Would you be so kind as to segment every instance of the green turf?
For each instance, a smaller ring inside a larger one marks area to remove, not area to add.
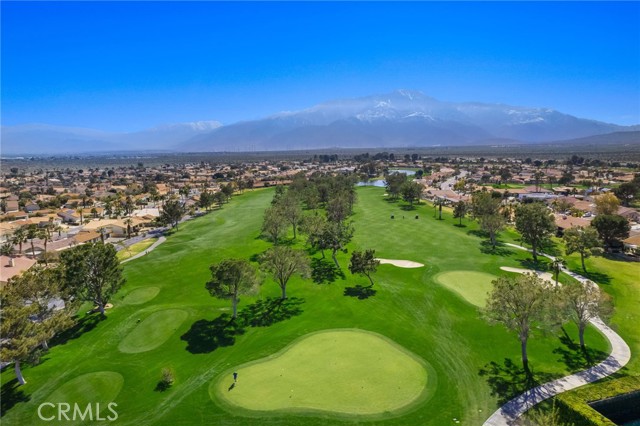
[[[134,353],[145,352],[156,348],[163,344],[177,329],[184,321],[188,314],[184,310],[176,309],[168,309],[153,313],[136,326],[121,342],[118,347],[121,352],[130,353]]]
[[[425,387],[435,382],[434,378],[428,378],[424,363],[394,343],[377,334],[353,329],[345,329],[320,332],[305,336],[275,355],[234,369],[240,379],[235,384],[230,371],[225,373],[212,388],[214,401],[219,398],[233,405],[252,410],[266,411],[279,410],[315,410],[355,415],[389,414],[410,404],[426,393]]]
[[[485,273],[472,271],[450,271],[438,274],[434,277],[435,281],[457,294],[471,304],[481,308],[486,306],[486,302],[488,295],[492,288],[492,281],[498,278],[497,276]]]
[[[257,295],[241,297],[238,310],[250,321],[245,327],[235,327],[229,321],[229,301],[215,299],[205,290],[210,264],[226,257],[255,259],[272,245],[259,237],[264,209],[270,205],[274,189],[250,191],[235,197],[221,209],[185,223],[153,252],[123,266],[127,283],[113,299],[115,307],[107,311],[107,320],[95,322],[96,314],[82,321],[84,331],[55,344],[39,365],[23,368],[27,385],[16,388],[11,367],[2,371],[2,425],[29,425],[38,405],[70,378],[98,371],[116,371],[126,379],[117,398],[120,425],[302,425],[343,424],[345,420],[307,413],[283,412],[262,418],[231,413],[210,399],[209,386],[225,370],[273,355],[307,334],[327,329],[360,328],[385,336],[430,363],[439,384],[428,403],[421,403],[399,417],[371,421],[377,425],[446,425],[456,418],[464,425],[481,425],[506,392],[521,390],[519,339],[501,326],[490,326],[467,302],[435,281],[439,273],[463,270],[502,276],[501,266],[526,267],[527,253],[502,247],[500,252],[488,252],[476,224],[464,218],[464,227],[454,226],[458,221],[446,210],[441,221],[434,218],[432,205],[421,204],[413,211],[402,210],[406,203],[386,201],[383,188],[359,188],[353,217],[356,232],[347,252],[337,254],[344,276],[331,273],[331,258],[323,260],[318,252],[312,256],[318,276],[334,279],[320,283],[294,276],[287,288],[290,299],[281,305],[272,301],[280,295],[279,285],[267,278]],[[581,352],[568,342],[578,340],[575,326],[566,325],[567,335],[534,331],[529,344],[529,362],[538,380],[561,376],[585,368]],[[619,308],[613,320],[623,336],[637,336],[637,283],[633,275],[612,275],[609,286]],[[380,268],[373,276],[375,285],[365,293],[368,279],[350,274],[347,267],[352,250],[375,249],[377,258],[410,259],[427,265],[418,269]],[[144,349],[157,321],[148,319],[156,312],[178,309],[186,314],[182,322],[163,317],[162,338],[155,350],[121,353],[119,347]],[[126,294],[152,286],[161,289],[157,296],[141,306],[117,302]],[[587,344],[597,360],[608,347],[602,336],[589,327],[586,334]],[[164,392],[156,391],[163,367],[175,371],[175,384]],[[629,373],[638,373],[638,346],[633,346]],[[302,249],[305,243],[301,237],[291,245]]]
[[[74,425],[83,423],[79,413],[76,417],[75,421],[72,420],[73,407],[76,403],[81,411],[85,411],[88,404],[91,404],[92,415],[96,416],[96,409],[100,409],[100,417],[113,416],[112,412],[108,410],[108,404],[116,399],[124,383],[124,379],[122,375],[118,373],[110,371],[100,371],[81,375],[68,381],[59,387],[43,400],[52,404],[65,403],[71,405],[71,410],[68,414],[69,420],[62,417],[59,422],[54,421],[52,423]],[[55,407],[48,406],[44,406],[41,411],[42,417],[47,418],[59,415]],[[36,412],[33,419],[34,424],[46,424],[46,422],[42,421]]]
[[[158,238],[149,238],[134,244],[121,250],[117,254],[118,260],[125,260],[130,258],[142,252],[148,248],[156,242]]]
[[[132,305],[136,305],[143,304],[151,300],[157,296],[160,291],[160,288],[153,286],[144,287],[138,288],[125,295],[122,301],[126,304]]]

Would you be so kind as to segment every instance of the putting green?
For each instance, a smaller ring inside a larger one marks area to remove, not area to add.
[[[226,373],[210,386],[211,397],[231,406],[263,412],[276,410],[299,411],[322,411],[350,415],[379,415],[395,411],[426,398],[427,372],[425,362],[395,343],[378,334],[361,330],[343,329],[324,331],[305,336],[276,354],[261,360],[246,364]],[[429,375],[429,387],[435,387],[435,375]],[[232,371],[238,372],[238,382],[234,385]]]
[[[452,271],[439,274],[435,276],[435,281],[457,294],[469,303],[479,307],[486,307],[487,294],[492,290],[492,281],[499,277],[486,273],[471,271]]]
[[[52,404],[65,403],[70,404],[71,410],[67,413],[70,420],[66,420],[64,417],[60,420],[66,425],[70,425],[84,423],[80,417],[80,413],[76,413],[76,421],[72,420],[74,405],[75,403],[83,413],[87,409],[87,405],[91,404],[92,415],[95,420],[97,413],[96,411],[99,407],[101,419],[114,414],[108,409],[108,404],[116,399],[124,383],[124,379],[122,375],[118,373],[109,371],[100,371],[79,376],[65,383],[49,395],[44,401]],[[41,407],[41,415],[45,418],[49,418],[53,416],[57,416],[58,412],[55,407],[49,405]],[[36,414],[37,424],[44,423]]]
[[[133,305],[143,304],[151,300],[157,296],[160,291],[159,287],[148,286],[150,287],[143,287],[135,289],[125,296],[122,303]]]
[[[130,353],[136,353],[148,351],[156,348],[163,344],[176,330],[187,317],[187,312],[179,309],[169,309],[156,312],[150,315],[126,336],[120,343],[118,347],[121,352]]]

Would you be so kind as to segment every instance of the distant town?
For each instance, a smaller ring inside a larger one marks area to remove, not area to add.
[[[4,170],[1,188],[0,243],[2,247],[2,283],[40,262],[55,261],[61,251],[83,244],[101,241],[112,244],[123,254],[133,245],[162,234],[172,223],[165,212],[166,206],[175,203],[180,206],[177,222],[205,214],[211,209],[222,207],[234,193],[291,183],[298,175],[307,177],[317,174],[350,174],[362,185],[389,186],[388,177],[397,169],[413,175],[420,188],[419,198],[438,204],[453,206],[459,202],[470,203],[472,194],[477,191],[488,191],[502,198],[503,210],[507,222],[512,219],[514,205],[532,200],[543,201],[554,213],[559,236],[568,228],[589,225],[598,214],[595,197],[608,193],[614,199],[615,213],[629,223],[629,233],[615,242],[610,249],[628,256],[640,256],[640,176],[636,164],[615,163],[573,155],[565,160],[425,157],[416,153],[396,156],[392,153],[358,154],[346,159],[334,154],[317,154],[305,160],[287,160],[217,163],[206,162],[147,166],[142,162],[126,166],[39,169],[15,167]]]

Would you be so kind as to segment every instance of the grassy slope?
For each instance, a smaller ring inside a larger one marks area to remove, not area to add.
[[[241,334],[212,339],[221,332],[215,320],[228,311],[229,303],[211,298],[203,287],[209,276],[208,265],[229,256],[248,257],[265,251],[271,245],[258,237],[263,213],[272,196],[272,190],[248,192],[220,210],[180,226],[180,230],[150,254],[125,265],[127,285],[113,301],[115,307],[108,312],[108,318],[89,332],[53,348],[42,364],[24,371],[29,384],[18,390],[27,401],[14,406],[2,420],[7,425],[28,424],[36,408],[52,391],[79,375],[99,371],[113,371],[122,374],[126,382],[117,398],[120,425],[166,424],[170,425],[223,424],[227,425],[326,424],[326,419],[301,415],[284,415],[259,419],[232,416],[210,401],[208,385],[229,368],[275,353],[305,334],[323,329],[356,327],[376,332],[388,337],[424,359],[433,366],[438,387],[430,402],[403,417],[391,420],[387,424],[447,424],[454,418],[462,419],[462,424],[477,425],[496,407],[497,401],[486,381],[492,378],[499,395],[504,395],[499,385],[518,381],[519,347],[516,337],[498,326],[492,327],[480,319],[476,308],[435,282],[433,278],[437,273],[453,270],[473,270],[501,276],[500,266],[520,266],[526,256],[525,252],[507,251],[499,255],[482,254],[481,238],[467,233],[475,227],[455,228],[452,219],[437,221],[432,218],[433,209],[422,205],[414,212],[403,212],[398,205],[384,201],[382,188],[361,188],[355,216],[356,235],[350,248],[375,248],[379,257],[412,260],[425,263],[426,268],[404,269],[382,264],[375,277],[377,294],[365,300],[343,295],[346,286],[366,285],[366,278],[347,276],[331,284],[319,284],[293,278],[287,294],[304,300],[300,314],[266,327],[246,327]],[[188,317],[163,345],[148,352],[124,354],[117,350],[121,340],[152,313],[176,307],[187,312]],[[530,341],[530,364],[540,379],[543,372],[558,376],[583,367],[563,360],[563,355],[574,358],[575,353],[553,336],[545,338],[537,336]],[[149,302],[139,305],[124,304],[121,299],[136,287],[159,286],[160,293]],[[268,279],[258,296],[242,298],[240,309],[257,300],[280,295],[278,286]],[[164,366],[175,370],[176,383],[165,393],[154,391]],[[606,342],[590,329],[587,334],[588,345],[606,351]],[[489,376],[480,376],[479,371],[492,360],[500,365]],[[12,370],[2,372],[2,383],[12,380]],[[345,272],[349,254],[340,254],[339,258]],[[13,400],[10,381],[2,392]],[[514,370],[504,363],[505,357],[514,362]],[[567,327],[569,334],[575,339],[575,328]],[[399,219],[389,220],[391,212]]]

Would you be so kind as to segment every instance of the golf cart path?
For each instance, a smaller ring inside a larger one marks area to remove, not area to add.
[[[166,237],[162,236],[160,236],[156,242],[155,242],[145,250],[131,257],[120,262],[121,263],[125,263],[133,260],[143,256],[155,249],[158,246],[162,243],[166,241]]]
[[[509,426],[526,411],[543,401],[559,394],[596,381],[613,374],[622,368],[629,362],[631,355],[630,348],[622,338],[599,318],[594,318],[589,322],[595,327],[608,339],[612,349],[610,354],[604,361],[590,368],[541,385],[535,388],[531,389],[512,399],[498,409],[484,422],[483,426]],[[562,271],[579,281],[584,285],[597,285],[586,278],[563,267]],[[506,243],[507,246],[529,251],[531,250],[515,244]],[[554,257],[540,252],[541,255],[553,260]]]

